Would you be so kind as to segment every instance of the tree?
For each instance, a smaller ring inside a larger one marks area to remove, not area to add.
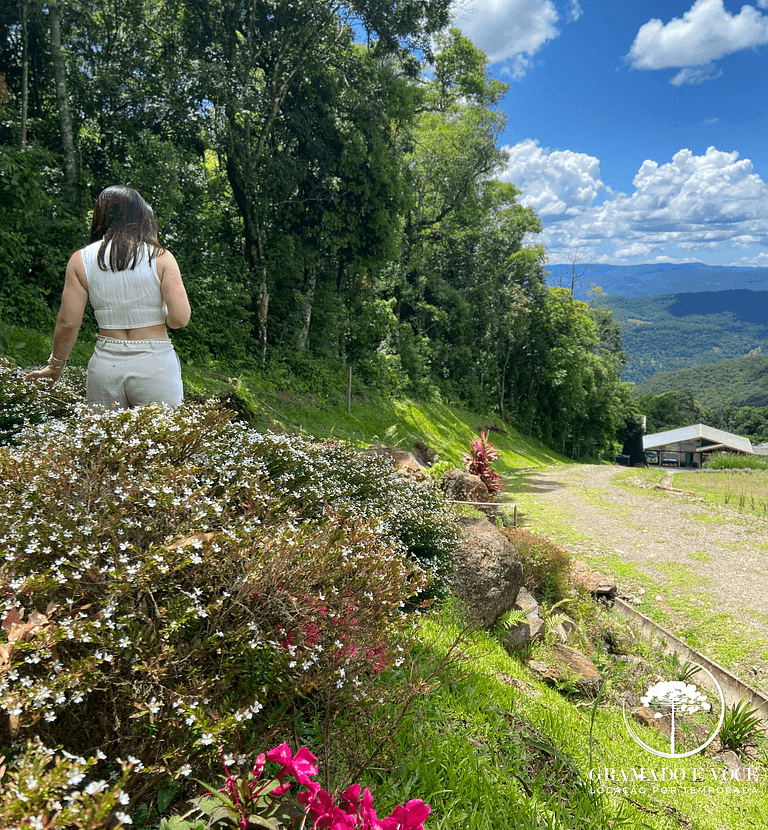
[[[306,181],[308,171],[323,164],[323,157],[304,154],[312,139],[311,130],[303,135],[296,133],[302,101],[334,96],[334,91],[353,80],[344,75],[345,59],[352,47],[353,14],[375,40],[372,51],[377,60],[403,51],[407,44],[421,43],[445,23],[448,0],[413,0],[395,6],[382,0],[367,0],[349,5],[313,0],[245,2],[241,0],[196,0],[186,5],[181,26],[194,75],[199,106],[207,108],[213,139],[220,155],[225,161],[228,178],[243,221],[246,254],[255,300],[261,358],[266,359],[270,297],[274,286],[274,264],[269,258],[282,230],[277,218]]]

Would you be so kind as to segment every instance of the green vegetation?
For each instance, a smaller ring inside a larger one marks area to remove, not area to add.
[[[487,57],[456,29],[447,29],[449,0],[377,0],[344,4],[315,0],[258,6],[244,0],[182,0],[158,16],[151,2],[120,2],[89,15],[72,2],[55,7],[66,37],[63,55],[50,44],[47,7],[18,4],[0,16],[0,40],[6,71],[0,123],[0,347],[21,366],[45,360],[67,258],[86,242],[92,198],[106,185],[126,181],[143,193],[155,210],[161,237],[179,261],[194,313],[191,324],[173,336],[183,363],[232,377],[250,373],[284,393],[297,377],[315,394],[343,395],[350,366],[356,393],[445,401],[495,416],[570,457],[610,458],[638,420],[629,389],[620,379],[624,359],[618,329],[606,311],[575,300],[568,290],[546,288],[545,249],[535,241],[542,225],[532,210],[518,204],[514,185],[497,180],[507,158],[499,144],[505,121],[498,105],[508,86],[490,76]],[[83,366],[95,322],[89,316],[73,363]],[[354,40],[362,29],[370,35],[365,45]],[[19,321],[35,333],[13,330]],[[66,68],[66,83],[53,80]]]
[[[636,390],[638,395],[651,396],[673,394],[683,401],[695,400],[707,419],[720,414],[719,423],[709,424],[731,431],[763,436],[758,430],[765,425],[766,403],[768,399],[765,382],[768,357],[753,355],[725,360],[707,365],[660,373],[651,377],[639,384]],[[754,412],[759,414],[758,422],[752,426],[749,417]]]
[[[597,295],[594,301],[598,306],[610,310],[614,319],[621,324],[622,338],[628,359],[623,376],[625,380],[637,383],[643,393],[656,394],[670,390],[689,389],[707,408],[726,404],[760,406],[768,405],[768,390],[756,374],[746,369],[747,363],[742,363],[744,356],[762,354],[761,349],[768,350],[768,328],[763,311],[768,300],[768,292],[743,290],[667,294],[649,297],[629,297]],[[726,366],[744,368],[740,378],[728,378]]]

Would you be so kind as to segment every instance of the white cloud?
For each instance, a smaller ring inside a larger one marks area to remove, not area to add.
[[[473,43],[484,51],[491,63],[512,62],[511,76],[520,77],[530,65],[530,60],[548,41],[558,36],[558,15],[552,0],[476,0],[469,9],[461,5],[454,13],[456,23]]]
[[[755,246],[768,247],[768,184],[755,172],[751,161],[710,147],[703,156],[686,149],[681,150],[666,164],[646,159],[633,180],[633,193],[613,193],[600,179],[599,159],[570,151],[551,152],[540,148],[536,142],[528,140],[508,149],[510,162],[503,178],[514,182],[521,190],[520,202],[534,207],[542,218],[544,229],[541,241],[549,248],[551,262],[577,249],[585,251],[592,261],[613,261],[640,258],[650,262],[654,257],[667,256],[670,247],[683,251],[743,250]],[[609,197],[600,205],[592,204],[601,191]]]
[[[627,57],[633,68],[652,70],[671,68],[684,68],[672,79],[672,84],[698,83],[718,77],[712,65],[713,61],[730,54],[768,43],[768,16],[761,14],[754,6],[744,5],[738,14],[733,15],[724,8],[723,0],[698,0],[681,18],[674,18],[665,25],[660,19],[652,19],[640,28]],[[768,8],[768,0],[759,0],[758,5],[762,8]],[[693,72],[691,67],[703,67]]]
[[[569,12],[569,21],[573,22],[578,20],[583,14],[583,10],[578,1],[579,0],[571,0]],[[768,0],[764,1],[768,4]]]
[[[523,193],[522,202],[533,207],[541,217],[575,215],[592,204],[600,192],[606,189],[600,177],[599,161],[596,157],[570,151],[553,151],[541,148],[537,142],[529,139],[512,147],[502,148],[510,155],[502,180],[513,182]]]
[[[702,67],[686,67],[679,72],[671,79],[670,83],[675,86],[688,85],[697,85],[707,81],[719,78],[722,74],[722,70],[720,70],[713,64],[708,64]]]

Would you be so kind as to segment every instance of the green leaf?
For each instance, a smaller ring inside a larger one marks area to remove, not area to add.
[[[180,784],[172,779],[168,778],[159,791],[157,797],[157,805],[158,813],[162,814],[167,809],[180,788]]]

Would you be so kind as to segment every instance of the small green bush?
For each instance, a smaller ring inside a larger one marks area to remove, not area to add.
[[[722,452],[709,454],[705,466],[707,470],[742,470],[751,469],[763,471],[768,470],[768,457],[762,456],[745,456]]]
[[[566,550],[556,545],[547,538],[533,534],[523,529],[512,529],[508,528],[503,530],[514,546],[521,560],[526,589],[540,600],[552,605],[561,601],[569,596],[571,567],[569,554]]]
[[[742,752],[749,746],[755,743],[755,740],[761,729],[762,721],[757,710],[749,704],[748,698],[743,698],[736,706],[727,706],[722,725],[718,735],[722,750],[731,750],[735,752]]]

